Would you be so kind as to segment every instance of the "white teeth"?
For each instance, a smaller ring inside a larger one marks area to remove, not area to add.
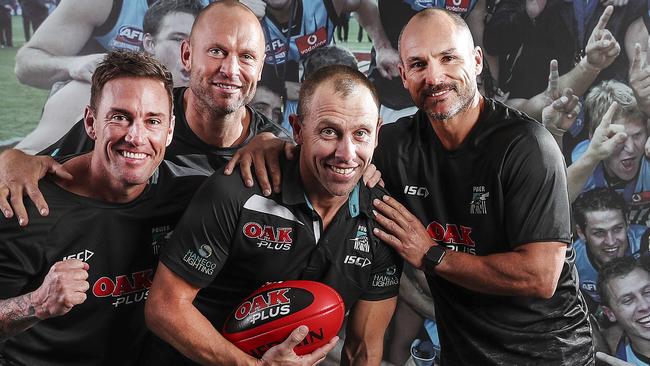
[[[650,316],[645,316],[647,317],[644,317],[636,321],[643,324],[646,325],[650,322]]]
[[[355,168],[339,168],[332,166],[331,165],[332,170],[337,173],[346,175],[351,173],[354,169]]]
[[[122,155],[127,158],[138,159],[142,159],[146,158],[147,154],[141,153],[134,153],[126,151],[122,151]]]
[[[618,251],[618,247],[613,247],[615,248],[604,248],[603,251],[607,253],[614,253]]]
[[[216,85],[221,88],[228,89],[235,89],[239,88],[236,86],[224,84],[218,83]]]
[[[431,94],[434,96],[439,96],[447,92],[446,91],[446,90],[443,91]]]

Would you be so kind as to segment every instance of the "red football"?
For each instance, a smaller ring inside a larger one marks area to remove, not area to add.
[[[345,308],[343,301],[338,293],[327,285],[318,282],[301,280],[292,280],[283,282],[267,284],[257,290],[236,307],[234,312],[229,316],[224,325],[222,335],[228,340],[245,352],[255,357],[260,358],[270,348],[284,341],[292,331],[301,325],[306,325],[310,331],[303,341],[294,348],[294,352],[299,355],[307,354],[324,345],[339,332],[344,318]]]

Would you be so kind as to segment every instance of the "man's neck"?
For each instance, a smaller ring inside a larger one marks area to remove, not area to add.
[[[203,141],[207,144],[219,148],[225,148],[239,145],[243,143],[247,138],[252,117],[246,107],[244,106],[232,113],[226,114],[219,114],[205,104],[188,88],[185,92],[183,98],[183,105],[186,119],[191,130]]]
[[[268,6],[266,10],[280,25],[286,25],[294,14],[292,14],[292,9],[294,9],[294,2],[299,0],[293,0],[288,2],[283,8],[279,9],[274,9]]]
[[[315,193],[305,192],[313,208],[319,215],[323,223],[323,228],[325,231],[339,210],[347,202],[348,196],[334,196]]]
[[[466,110],[462,111],[450,119],[443,121],[432,121],[429,119],[433,129],[446,150],[455,150],[463,143],[477,122],[485,100],[477,92],[475,97]]]
[[[66,180],[56,177],[54,178],[54,182],[62,188],[77,195],[101,201],[112,203],[127,203],[134,200],[145,190],[147,183],[139,185],[125,186],[110,180],[108,173],[98,168],[98,163],[92,159],[93,151],[80,156],[70,159],[63,164],[66,170],[74,176],[74,180]]]

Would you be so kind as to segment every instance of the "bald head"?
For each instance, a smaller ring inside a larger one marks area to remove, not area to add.
[[[448,10],[439,8],[430,8],[419,12],[411,18],[399,34],[398,43],[398,50],[401,59],[402,38],[407,34],[414,32],[423,32],[434,31],[438,28],[449,27],[454,27],[461,37],[466,37],[469,42],[469,47],[474,49],[474,44],[470,29],[464,19],[457,14]]]
[[[190,41],[194,38],[196,33],[201,31],[204,27],[213,25],[218,22],[239,23],[249,30],[255,33],[254,38],[262,40],[261,47],[264,50],[264,34],[258,19],[250,9],[238,1],[234,0],[225,0],[212,3],[203,9],[198,15],[193,25],[190,36]]]

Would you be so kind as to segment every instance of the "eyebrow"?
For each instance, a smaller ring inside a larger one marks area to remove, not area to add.
[[[131,118],[133,117],[133,113],[125,109],[119,108],[110,108],[106,115],[107,117],[108,115],[116,113],[123,114],[128,117]],[[144,116],[151,117],[164,117],[167,115],[163,112],[147,112]]]
[[[170,34],[169,33],[168,37],[175,37],[179,36],[185,38],[189,38],[189,34],[184,32],[174,32]]]
[[[456,48],[450,48],[448,49],[447,49],[440,51],[437,55],[443,56],[452,55],[458,52]],[[423,59],[423,57],[417,56],[410,56],[412,57],[408,57],[407,60],[409,62],[414,61],[418,61],[422,59]]]

